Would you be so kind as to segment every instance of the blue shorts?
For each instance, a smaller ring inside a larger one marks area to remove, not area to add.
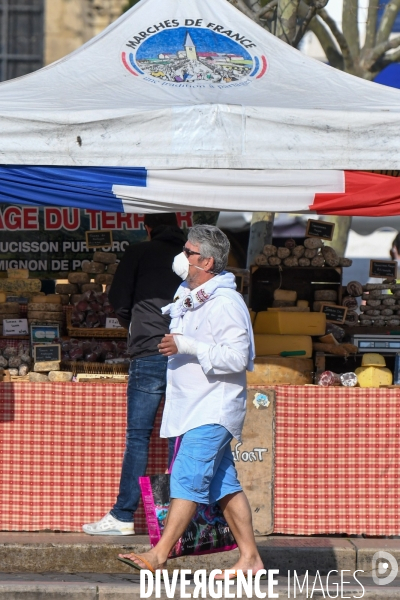
[[[211,504],[230,494],[242,491],[234,464],[230,444],[233,436],[223,426],[215,424],[209,424],[190,430],[183,435],[180,447],[172,469],[170,484],[171,492],[171,498],[185,499],[198,503]]]

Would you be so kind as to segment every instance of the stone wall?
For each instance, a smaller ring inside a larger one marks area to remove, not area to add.
[[[121,15],[123,6],[126,4],[126,0],[45,0],[45,20],[44,65],[49,64],[65,56],[79,47],[104,29]]]

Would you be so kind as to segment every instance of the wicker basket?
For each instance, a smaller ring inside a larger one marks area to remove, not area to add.
[[[75,375],[79,373],[96,374],[107,374],[124,375],[129,372],[129,364],[114,364],[90,362],[76,361],[62,361],[60,367],[62,371],[70,371]]]
[[[110,329],[106,328],[79,328],[73,327],[71,323],[72,309],[69,308],[66,312],[67,318],[67,329],[69,337],[83,337],[110,338],[114,339],[117,338],[121,338],[126,339],[127,335],[127,330],[123,328]]]

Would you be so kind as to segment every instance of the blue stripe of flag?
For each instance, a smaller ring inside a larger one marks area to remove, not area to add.
[[[68,207],[75,207],[83,209],[92,208],[103,211],[124,212],[121,200],[115,197],[112,191],[113,185],[121,185],[141,187],[146,187],[147,179],[147,170],[142,168],[98,167],[28,166],[0,166],[0,202],[16,204],[48,205]]]

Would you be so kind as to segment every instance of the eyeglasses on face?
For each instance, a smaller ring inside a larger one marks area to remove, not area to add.
[[[187,257],[195,255],[201,255],[201,253],[193,251],[189,249],[185,246],[183,246],[183,251],[186,255]]]

